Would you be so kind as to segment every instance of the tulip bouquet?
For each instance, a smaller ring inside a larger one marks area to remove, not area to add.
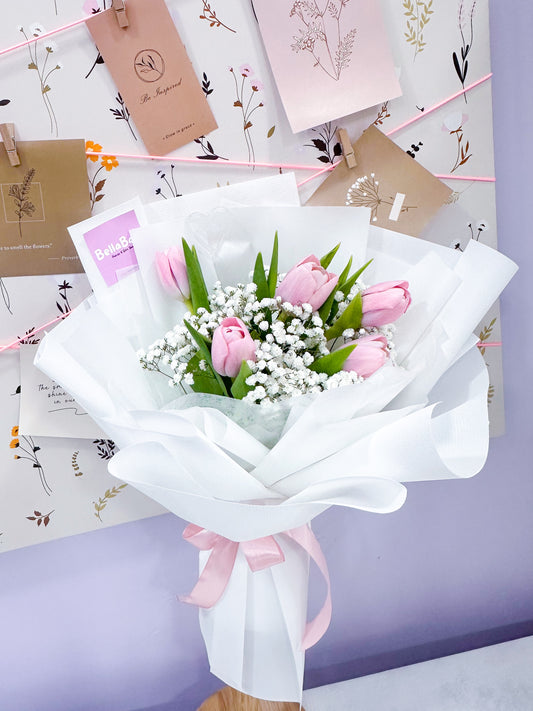
[[[407,281],[392,281],[365,288],[360,278],[370,261],[351,274],[352,256],[339,276],[327,270],[339,248],[339,244],[320,259],[312,254],[301,261],[286,274],[278,275],[278,237],[276,232],[269,269],[265,270],[262,254],[256,256],[252,283],[224,286],[218,280],[209,295],[198,258],[187,242],[156,254],[156,264],[161,283],[170,295],[183,301],[189,310],[182,321],[145,351],[138,353],[144,368],[166,376],[171,387],[224,396],[234,397],[250,404],[263,404],[361,382],[382,367],[388,359],[394,360],[393,323],[406,311],[411,301]]]
[[[109,472],[140,490],[189,523],[184,538],[200,549],[200,580],[186,600],[200,607],[200,624],[213,673],[232,686],[255,697],[284,701],[301,700],[305,650],[325,633],[331,611],[330,594],[316,619],[306,624],[309,561],[314,560],[327,580],[326,562],[310,527],[311,520],[334,504],[383,514],[400,508],[406,497],[405,482],[474,476],[483,466],[488,450],[487,371],[472,332],[515,271],[515,264],[475,240],[462,253],[378,228],[369,228],[370,210],[350,207],[227,206],[210,212],[206,196],[179,197],[180,221],[146,224],[130,232],[139,267],[77,308],[41,342],[35,364],[70,392],[121,450],[109,462]],[[321,258],[327,243],[341,245]],[[277,229],[282,247],[270,246]],[[267,270],[260,255],[272,252]],[[329,271],[334,255],[342,269]]]

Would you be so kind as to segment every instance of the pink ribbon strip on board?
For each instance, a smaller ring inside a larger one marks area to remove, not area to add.
[[[239,547],[245,556],[252,572],[263,570],[285,561],[283,553],[274,536],[270,536],[240,543],[232,541],[193,524],[189,524],[182,535],[184,539],[202,551],[212,551],[195,587],[188,596],[179,596],[180,601],[206,609],[213,607],[221,598],[226,588],[232,573]],[[331,621],[332,609],[330,581],[326,560],[318,542],[308,525],[299,527],[282,533],[305,550],[318,567],[326,582],[327,588],[326,599],[321,609],[314,619],[307,623],[302,642],[303,650],[308,649],[319,641],[326,631]]]

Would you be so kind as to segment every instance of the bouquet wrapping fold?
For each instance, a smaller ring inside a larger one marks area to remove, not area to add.
[[[487,370],[471,333],[517,269],[509,259],[475,241],[461,253],[406,236],[369,227],[369,212],[366,208],[229,207],[187,216],[184,203],[180,220],[141,227],[132,233],[140,268],[98,298],[90,297],[42,341],[35,364],[72,394],[121,449],[109,463],[109,471],[195,526],[237,543],[273,536],[285,559],[253,573],[240,545],[224,591],[216,605],[199,613],[212,672],[237,689],[257,697],[283,701],[301,700],[309,556],[305,548],[283,532],[306,528],[313,518],[334,504],[387,514],[401,507],[407,494],[403,482],[472,476],[482,468],[488,451]],[[280,271],[286,271],[309,252],[323,253],[340,241],[339,263],[352,254],[356,264],[374,258],[364,278],[370,283],[395,279],[408,280],[413,301],[410,309],[396,324],[397,365],[388,364],[363,382],[320,393],[297,397],[267,409],[220,396],[192,393],[175,398],[175,392],[141,367],[135,351],[174,326],[185,310],[179,301],[169,305],[154,272],[155,252],[185,239],[196,246],[207,279],[217,277],[224,283],[246,282],[255,252],[268,252],[276,229],[280,238]],[[203,571],[211,551],[200,552],[200,567]]]

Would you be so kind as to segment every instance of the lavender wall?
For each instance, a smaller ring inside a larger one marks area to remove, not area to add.
[[[533,7],[530,0],[491,1],[495,139],[500,248],[520,264],[521,270],[503,296],[502,309],[508,435],[493,441],[486,469],[474,480],[410,485],[407,503],[397,514],[382,516],[332,509],[316,521],[315,530],[328,558],[333,583],[334,615],[328,635],[308,654],[306,686],[314,686],[533,633],[533,514],[532,429],[529,408],[533,391],[530,276],[533,271],[530,215],[533,156],[533,95],[530,78],[533,74]],[[168,515],[0,555],[0,708],[4,711],[191,711],[220,684],[209,673],[195,610],[177,602],[175,595],[188,590],[194,583],[197,555],[179,539],[184,523]],[[316,604],[320,586],[311,594]]]

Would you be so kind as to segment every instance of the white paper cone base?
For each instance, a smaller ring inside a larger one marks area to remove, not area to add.
[[[309,562],[308,554],[293,541],[282,535],[275,537],[284,552],[285,562],[262,571],[252,572],[243,553],[239,550],[230,580],[223,596],[213,608],[200,611],[200,626],[205,642],[212,673],[237,690],[260,699],[300,702],[302,697],[304,658],[302,643],[306,623]],[[209,554],[201,552],[199,569],[203,570]]]

